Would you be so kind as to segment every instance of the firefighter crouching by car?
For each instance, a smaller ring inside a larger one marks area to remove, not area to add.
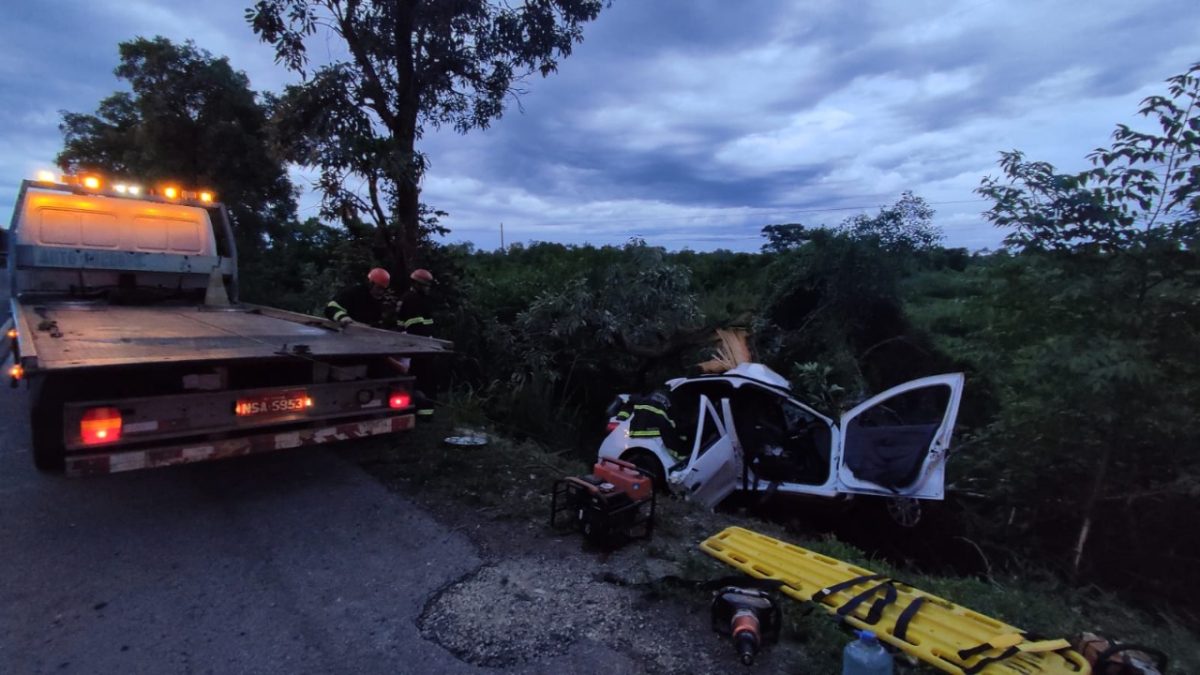
[[[632,396],[617,416],[618,420],[629,419],[629,438],[660,439],[672,458],[679,462],[687,458],[683,451],[684,439],[670,415],[671,403],[667,394],[662,391],[656,391],[647,396]]]
[[[432,336],[434,322],[432,315],[429,294],[435,279],[427,269],[416,269],[410,275],[410,287],[396,304],[397,322],[399,329],[410,334],[422,336]],[[429,395],[417,390],[415,398],[418,420],[428,420],[432,418],[434,411],[431,397],[435,397],[440,389],[440,368],[429,359],[419,357],[413,359],[406,358],[399,360]]]

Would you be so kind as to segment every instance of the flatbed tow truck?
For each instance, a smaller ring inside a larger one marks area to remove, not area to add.
[[[404,357],[448,353],[449,342],[353,324],[344,328],[326,319],[238,301],[237,251],[227,211],[209,192],[186,192],[174,185],[152,190],[86,175],[23,180],[7,235],[10,308],[0,355],[13,386],[28,385],[33,460],[39,469],[76,475],[99,474],[201,461],[403,431],[415,425],[414,379],[404,374]]]

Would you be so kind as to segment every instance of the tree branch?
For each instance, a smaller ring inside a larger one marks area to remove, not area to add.
[[[372,108],[392,133],[396,132],[396,117],[388,105],[388,99],[380,77],[364,47],[355,27],[356,14],[361,0],[348,0],[345,13],[334,12],[341,27],[340,31],[364,76],[364,87],[368,97],[372,102]]]

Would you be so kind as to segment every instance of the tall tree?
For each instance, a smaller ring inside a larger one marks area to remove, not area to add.
[[[863,214],[847,219],[841,226],[855,239],[875,239],[885,250],[898,251],[929,251],[938,246],[944,237],[940,229],[932,221],[934,211],[923,198],[916,196],[910,191],[904,191],[897,203],[882,209],[874,217]]]
[[[1187,494],[1200,474],[1200,431],[1195,413],[1200,406],[1200,372],[1195,355],[1200,352],[1200,258],[1196,246],[1200,232],[1200,63],[1168,81],[1167,94],[1146,98],[1139,113],[1150,121],[1147,132],[1119,124],[1110,146],[1091,153],[1092,169],[1065,175],[1047,163],[1027,161],[1019,151],[1002,154],[1003,178],[986,178],[977,191],[995,203],[985,215],[996,225],[1010,229],[1005,243],[1020,255],[998,267],[993,290],[986,300],[988,323],[976,340],[992,358],[985,368],[1000,385],[1003,410],[993,428],[1023,453],[1013,465],[1031,468],[1047,501],[1062,500],[1061,475],[1086,475],[1088,479],[1066,493],[1078,522],[1071,566],[1079,571],[1099,506],[1114,496],[1131,504],[1138,494]]]
[[[434,226],[423,218],[419,186],[428,162],[416,145],[426,127],[450,126],[460,132],[486,127],[502,114],[506,98],[516,95],[519,80],[535,72],[548,76],[582,38],[582,24],[596,18],[602,6],[601,0],[532,0],[516,5],[486,0],[260,0],[245,14],[256,35],[276,48],[277,61],[305,76],[308,58],[305,40],[323,28],[341,40],[348,57],[319,67],[301,84],[288,88],[280,113],[281,133],[295,162],[320,167],[325,216],[340,218],[353,233],[372,229],[380,247],[389,250],[395,267],[410,269],[417,264],[420,248]]]
[[[271,100],[257,97],[244,73],[233,69],[226,58],[217,58],[190,42],[180,45],[158,36],[153,39],[139,38],[119,44],[120,64],[113,72],[131,88],[104,98],[94,114],[62,112],[64,145],[56,161],[65,170],[90,169],[148,182],[175,181],[196,187],[212,188],[226,204],[244,257],[250,262],[266,248],[268,238],[278,238],[295,218],[294,192],[282,161],[268,148],[267,125]]]

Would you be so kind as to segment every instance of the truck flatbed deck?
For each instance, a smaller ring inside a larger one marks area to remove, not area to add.
[[[95,302],[59,302],[16,304],[13,315],[17,317],[22,363],[27,371],[75,369],[153,363],[176,363],[276,358],[291,355],[318,357],[424,354],[449,352],[449,342],[360,326],[340,330],[333,323],[320,318],[250,305],[216,308],[197,306],[118,306]]]

